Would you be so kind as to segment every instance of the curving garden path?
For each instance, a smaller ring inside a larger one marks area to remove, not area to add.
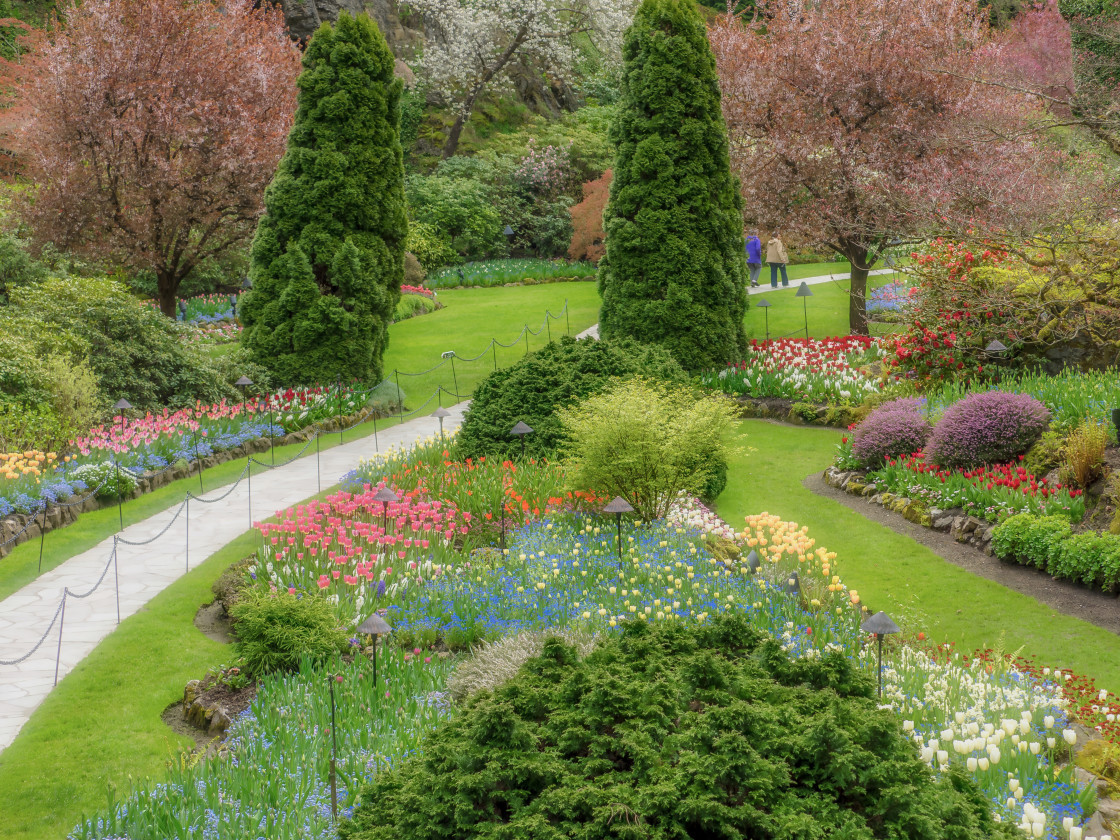
[[[316,494],[320,473],[329,487],[361,460],[390,447],[407,447],[417,440],[440,433],[437,418],[425,416],[379,429],[376,436],[367,436],[321,452],[318,465],[314,453],[273,468],[253,466],[251,511],[248,481],[208,491],[203,499],[222,499],[211,504],[193,502],[176,516],[179,504],[123,530],[113,564],[113,537],[68,560],[0,602],[0,662],[22,659],[18,664],[0,665],[0,752],[10,745],[35,710],[53,689],[56,677],[60,680],[109,635],[121,621],[142,609],[159,592],[250,528],[250,519],[258,521]],[[450,407],[442,427],[449,432],[460,425],[467,402]],[[66,588],[80,596],[94,589],[87,597],[67,596],[64,614],[59,609]]]

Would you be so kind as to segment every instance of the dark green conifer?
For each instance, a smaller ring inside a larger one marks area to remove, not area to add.
[[[600,265],[599,286],[603,301],[600,317],[600,334],[605,338],[626,336],[667,347],[687,370],[697,370],[737,360],[745,350],[746,268],[742,237],[741,200],[738,182],[730,172],[728,144],[715,65],[703,23],[692,0],[644,0],[625,38],[621,103],[610,133],[617,149],[609,202],[605,211],[606,255]]]
[[[364,13],[355,18],[343,12],[334,26],[324,23],[308,44],[299,81],[299,104],[285,154],[265,196],[266,211],[259,224],[251,251],[253,288],[240,308],[244,329],[242,341],[256,361],[270,369],[285,384],[381,379],[388,324],[399,300],[404,271],[404,242],[407,230],[403,185],[403,157],[399,137],[401,82],[394,77],[394,58],[376,24]]]

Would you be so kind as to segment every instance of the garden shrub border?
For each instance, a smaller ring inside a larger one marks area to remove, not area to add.
[[[946,532],[957,542],[967,544],[1002,561],[1036,568],[1057,580],[1069,581],[1089,589],[1099,589],[1108,594],[1120,595],[1120,536],[1097,532],[1073,533],[1057,539],[1052,546],[1048,540],[1035,551],[1018,552],[1024,541],[1015,539],[1002,527],[1009,521],[1026,516],[1038,522],[1057,518],[1020,514],[997,524],[966,514],[960,508],[944,510],[928,507],[924,502],[887,492],[879,492],[875,483],[866,481],[866,472],[862,470],[843,470],[831,465],[821,476],[826,484],[898,513],[911,522],[937,531]],[[1115,559],[1110,567],[1090,565],[1076,557],[1092,547],[1098,547],[1101,539],[1115,543]]]

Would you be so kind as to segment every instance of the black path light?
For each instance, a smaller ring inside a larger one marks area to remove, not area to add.
[[[765,323],[765,330],[766,342],[769,342],[768,310],[772,305],[770,302],[763,298],[757,302],[756,307],[764,309]]]
[[[329,778],[331,790],[332,810],[333,819],[337,822],[337,778],[336,774],[337,746],[335,711],[335,698],[334,687],[336,682],[340,684],[343,680],[343,675],[331,673],[328,678],[331,706],[331,727],[332,749],[329,772]]]
[[[391,631],[391,627],[384,618],[375,611],[357,629],[357,633],[373,636],[373,686],[375,694],[377,689],[377,649],[381,636],[387,634]]]
[[[518,421],[516,425],[512,429],[510,434],[521,439],[521,451],[523,460],[526,455],[526,436],[534,432],[534,430],[522,421]]]
[[[120,529],[119,530],[123,531],[123,518],[122,497],[120,483],[120,473],[119,458],[115,454],[114,459],[116,478],[116,485],[115,490],[118,497],[118,509]],[[119,414],[121,422],[121,433],[123,438],[126,420],[124,411],[133,408],[132,404],[123,398],[114,404],[114,408]]]
[[[444,419],[450,415],[449,411],[441,406],[432,412],[431,416],[437,418],[439,424],[441,441],[445,441],[444,434]]]
[[[795,295],[795,296],[803,299],[803,308],[805,328],[805,336],[807,340],[809,337],[807,321],[807,298],[814,295],[805,281],[802,281]]]
[[[233,384],[240,389],[242,393],[243,407],[247,400],[247,389],[255,383],[248,377],[243,375]],[[247,464],[246,469],[248,478],[249,508],[250,527],[252,524],[251,487],[251,471],[252,453],[251,449],[247,451]]]
[[[994,366],[998,369],[1000,360],[1007,354],[1009,348],[997,339],[993,339],[984,349],[984,353],[993,360]]]
[[[615,514],[616,518],[617,532],[617,540],[619,563],[620,570],[622,561],[621,539],[622,535],[621,526],[621,518],[623,513],[630,513],[634,512],[634,508],[624,499],[620,496],[617,496],[604,507],[603,512],[609,514]]]
[[[383,531],[387,531],[387,512],[388,504],[398,502],[400,498],[387,486],[383,486],[373,495],[373,501],[381,502],[383,506]]]
[[[799,573],[795,570],[790,573],[784,586],[783,591],[796,597],[800,596],[801,589],[800,588]]]
[[[882,696],[882,652],[883,636],[900,633],[900,629],[885,612],[880,611],[862,623],[861,630],[875,635],[878,643],[878,692],[880,699]]]
[[[761,561],[756,551],[752,549],[747,556],[746,561],[748,567],[752,575],[757,574],[761,566]]]
[[[515,231],[513,229],[510,225],[506,225],[504,229],[503,233],[507,239],[507,244],[511,251],[512,251],[513,240],[515,235]]]
[[[1112,422],[1117,431],[1117,435],[1118,443],[1120,443],[1120,408],[1114,408],[1111,413]]]

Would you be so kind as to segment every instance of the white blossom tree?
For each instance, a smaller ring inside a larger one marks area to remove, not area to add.
[[[486,86],[510,85],[509,71],[518,64],[559,81],[571,76],[579,57],[578,39],[586,39],[607,63],[619,61],[622,36],[633,17],[636,0],[409,0],[410,8],[423,15],[429,36],[419,63],[420,74],[456,109],[456,116],[442,153],[445,158],[455,154],[463,127]]]

